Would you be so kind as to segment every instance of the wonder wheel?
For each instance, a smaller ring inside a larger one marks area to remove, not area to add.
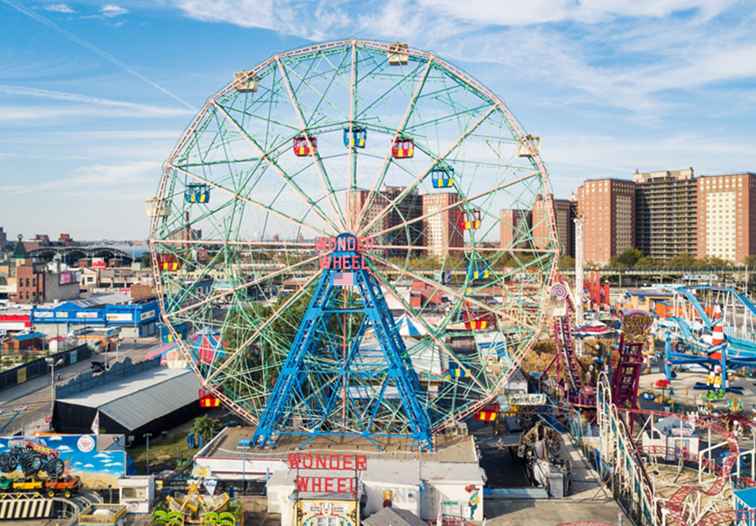
[[[553,208],[546,169],[538,155],[538,139],[526,133],[497,95],[436,55],[397,44],[347,39],[281,53],[242,73],[207,101],[167,159],[156,197],[150,201],[152,260],[168,337],[185,353],[206,389],[256,427],[254,445],[272,445],[284,435],[355,435],[372,438],[405,436],[431,448],[431,435],[489,404],[541,329],[550,281],[558,253]]]

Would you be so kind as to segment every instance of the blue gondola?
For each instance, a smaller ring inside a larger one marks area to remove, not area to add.
[[[434,188],[449,188],[454,186],[454,171],[451,166],[443,165],[437,165],[432,169],[430,173],[432,184]]]
[[[343,129],[343,142],[345,147],[349,147],[366,148],[367,130],[362,127],[355,126],[351,128],[351,134],[348,127]]]
[[[490,266],[486,261],[480,259],[468,261],[467,280],[471,282],[478,282],[489,278],[491,273]]]
[[[201,183],[189,183],[186,187],[184,196],[187,203],[208,203],[210,198],[210,189],[208,185]]]

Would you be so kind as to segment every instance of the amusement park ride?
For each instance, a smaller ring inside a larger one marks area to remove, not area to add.
[[[434,448],[434,435],[489,406],[537,337],[544,316],[541,307],[558,259],[553,213],[540,225],[520,225],[504,247],[499,242],[501,209],[529,209],[537,199],[551,195],[546,169],[538,154],[538,139],[527,134],[497,95],[450,64],[428,52],[371,41],[347,40],[281,53],[245,72],[207,101],[166,162],[156,197],[147,204],[151,222],[150,244],[167,332],[200,377],[204,393],[215,396],[256,428],[245,446],[274,448],[283,440],[313,440],[318,437],[365,439],[376,444],[387,439],[404,439],[427,451]],[[465,342],[479,334],[498,334],[502,353]],[[418,337],[401,337],[396,321],[399,313],[420,329]],[[536,226],[548,232],[536,244],[533,238]],[[192,239],[188,232],[202,230],[202,239]],[[412,290],[424,289],[417,301]]]
[[[698,365],[709,370],[709,377],[706,384],[698,384],[698,388],[710,390],[709,398],[722,398],[727,391],[742,395],[742,390],[728,384],[728,370],[741,368],[752,369],[756,366],[756,329],[753,324],[756,319],[756,307],[747,295],[727,287],[700,286],[695,288],[675,287],[671,304],[667,308],[660,324],[665,330],[665,375],[669,381],[675,378],[674,366]]]

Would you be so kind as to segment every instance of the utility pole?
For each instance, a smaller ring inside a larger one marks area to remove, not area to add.
[[[581,216],[574,219],[575,227],[575,290],[574,294],[575,302],[575,316],[577,325],[582,325],[584,321],[583,304],[582,298],[583,294],[584,274],[584,247],[583,224]]]
[[[144,433],[142,437],[146,438],[146,474],[149,475],[150,473],[149,452],[149,440],[152,435],[152,433]]]

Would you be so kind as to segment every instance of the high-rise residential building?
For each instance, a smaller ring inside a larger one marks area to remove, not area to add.
[[[416,190],[407,193],[401,201],[391,205],[407,187],[387,186],[383,190],[374,193],[372,199],[368,202],[371,191],[365,190],[357,190],[349,192],[347,206],[348,221],[357,226],[362,220],[362,225],[367,225],[391,206],[390,210],[386,212],[382,219],[375,222],[365,234],[376,234],[385,230],[405,224],[421,215],[423,208],[423,200]],[[402,227],[394,229],[381,235],[379,239],[374,240],[375,244],[391,245],[396,247],[423,246],[423,221],[415,221]],[[403,248],[385,249],[384,254],[388,256],[406,256],[407,249]]]
[[[443,257],[448,254],[450,247],[464,247],[464,234],[459,223],[460,211],[458,207],[450,207],[461,200],[456,192],[422,194],[422,215],[426,216],[424,220],[424,243],[427,248],[427,256]]]
[[[584,239],[584,257],[586,262],[604,265],[609,263],[610,259],[633,247],[635,242],[635,185],[633,181],[617,179],[586,180],[577,190],[577,213],[583,219]]]
[[[697,181],[698,193],[698,219],[697,254],[698,258],[715,257],[739,263],[743,263],[748,256],[756,253],[756,173],[740,173],[734,174],[699,177]]]
[[[576,202],[566,199],[552,199],[554,207],[553,213],[556,225],[558,241],[561,255],[574,256],[574,220],[576,212]],[[536,248],[542,249],[547,247],[551,236],[549,229],[549,219],[547,207],[548,200],[538,195],[533,207],[531,218],[533,241]]]
[[[647,172],[636,172],[633,179],[636,186],[636,246],[647,256],[666,259],[685,254],[695,256],[697,249],[697,184],[692,167],[688,169]]]
[[[423,220],[406,223],[420,217],[423,212],[423,199],[416,189],[408,193],[388,211],[383,221],[384,229],[402,226],[386,233],[383,237],[383,244],[399,247],[416,246],[423,246]],[[386,201],[386,207],[400,196],[406,187],[396,186],[387,186],[381,192]],[[407,254],[407,249],[397,248],[387,250],[387,255],[402,257]],[[421,252],[411,251],[411,255],[425,255]]]
[[[531,210],[521,209],[504,209],[500,211],[500,246],[502,249],[523,248],[530,246],[531,214]]]
[[[6,247],[7,243],[7,234],[4,230],[3,227],[0,227],[0,253],[4,251]]]

